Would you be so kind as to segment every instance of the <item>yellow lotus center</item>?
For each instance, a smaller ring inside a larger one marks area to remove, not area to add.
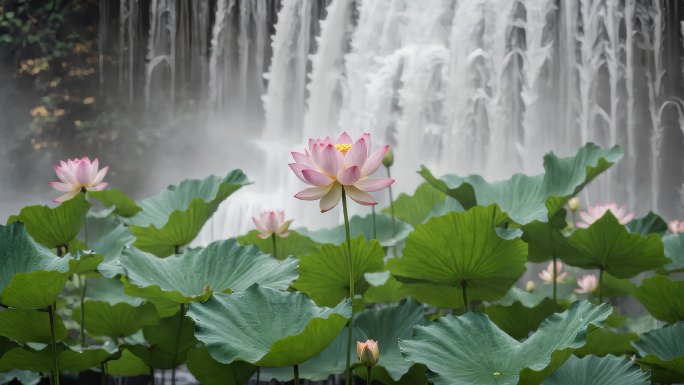
[[[335,144],[335,146],[341,153],[346,154],[349,149],[351,148],[352,144]]]

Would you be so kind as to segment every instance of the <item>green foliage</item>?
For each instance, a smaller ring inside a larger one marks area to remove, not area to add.
[[[674,324],[663,326],[663,327],[644,334],[639,341],[631,342],[641,357],[637,362],[645,369],[652,370],[652,381],[662,383],[678,383],[684,381],[684,346],[681,342],[684,338],[684,322],[681,321]]]
[[[317,243],[312,240],[308,237],[300,234],[295,231],[291,230],[289,236],[284,238],[278,237],[276,247],[278,255],[273,256],[281,261],[289,256],[294,256],[299,257],[311,253],[314,249],[318,247]],[[253,230],[246,234],[237,238],[238,242],[242,245],[255,245],[264,253],[273,255],[273,242],[271,238],[264,239],[258,238],[259,230]]]
[[[674,323],[678,321],[684,321],[684,281],[673,281],[663,276],[654,276],[643,281],[642,285],[635,290],[634,295],[648,310],[657,319],[670,323]]]
[[[643,372],[626,357],[616,357],[610,356],[601,358],[593,356],[588,356],[584,358],[572,357],[567,361],[546,380],[544,381],[543,385],[649,385],[650,383],[648,374]]]
[[[394,209],[395,217],[409,224],[414,227],[424,222],[434,208],[445,200],[445,194],[434,188],[427,183],[423,183],[415,190],[414,195],[408,195],[402,192],[394,202]],[[389,216],[391,212],[389,207],[381,211]]]
[[[372,213],[363,217],[355,215],[351,217],[349,221],[351,238],[362,237],[367,240],[377,239],[383,247],[389,247],[394,246],[406,237],[411,232],[411,226],[399,220],[393,224],[390,216],[380,214],[376,214],[376,228],[377,236],[373,238],[373,224]],[[309,230],[302,228],[296,230],[300,233],[307,236],[317,243],[324,244],[339,244],[346,241],[344,226],[343,224],[332,228],[316,230]]]
[[[119,216],[127,218],[132,217],[142,210],[134,200],[126,195],[125,193],[117,189],[108,189],[108,190],[88,192],[88,196],[97,200],[103,204],[105,208],[113,208],[113,213]]]

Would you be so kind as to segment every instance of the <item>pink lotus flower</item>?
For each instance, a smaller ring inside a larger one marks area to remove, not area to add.
[[[550,262],[548,265],[546,270],[544,270],[538,274],[542,281],[546,284],[553,284],[553,267],[554,263]],[[562,283],[567,276],[567,272],[562,272],[563,263],[559,262],[556,262],[556,283]]]
[[[377,342],[371,339],[370,339],[365,342],[357,341],[357,356],[359,360],[362,365],[368,367],[376,365],[379,360],[380,356],[379,348]]]
[[[285,221],[285,215],[283,210],[277,211],[265,211],[260,214],[260,217],[252,217],[253,221],[257,228],[261,233],[257,235],[262,239],[265,239],[274,234],[282,238],[289,236],[290,234],[288,230],[292,220]]]
[[[320,200],[320,206],[321,212],[325,212],[335,207],[341,199],[343,189],[348,196],[359,204],[368,205],[373,205],[377,203],[368,192],[383,190],[395,181],[389,178],[369,178],[380,166],[390,146],[385,145],[371,154],[371,147],[370,136],[367,132],[352,144],[352,139],[345,131],[335,142],[329,137],[322,139],[309,139],[309,147],[304,153],[292,152],[295,163],[288,164],[300,180],[314,187],[303,190],[296,194],[296,198],[304,200]]]
[[[668,223],[668,227],[670,231],[671,232],[675,234],[684,233],[684,221],[677,220],[673,220]]]
[[[576,223],[577,228],[586,228],[602,217],[609,211],[613,214],[620,224],[626,225],[628,223],[634,218],[635,214],[633,213],[626,213],[626,207],[625,205],[618,207],[615,201],[607,204],[598,204],[588,208],[588,210],[580,212],[581,221]]]
[[[69,159],[66,161],[60,161],[60,166],[54,166],[54,169],[61,182],[49,182],[50,186],[59,191],[67,193],[53,200],[56,202],[63,202],[72,198],[82,191],[99,191],[104,190],[108,183],[102,182],[109,168],[108,165],[100,170],[98,158],[91,162],[87,156],[80,159]]]
[[[598,286],[598,281],[596,275],[592,274],[588,274],[581,277],[577,279],[577,285],[580,287],[574,290],[577,293],[590,293],[596,290]]]

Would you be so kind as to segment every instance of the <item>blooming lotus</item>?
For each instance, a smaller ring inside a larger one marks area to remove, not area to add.
[[[296,194],[296,198],[304,200],[320,200],[320,206],[321,212],[325,212],[335,207],[340,201],[343,191],[352,199],[362,205],[373,205],[378,204],[369,193],[381,190],[391,185],[395,181],[390,178],[369,178],[380,166],[390,146],[386,145],[371,153],[371,143],[370,136],[367,132],[354,142],[345,131],[337,140],[327,137],[323,139],[310,139],[308,148],[305,153],[291,152],[295,162],[288,165],[300,180],[314,187],[303,190]]]
[[[545,270],[544,270],[538,274],[542,281],[546,284],[553,284],[553,276],[554,262],[550,262]],[[568,273],[562,271],[563,264],[560,262],[556,262],[555,268],[556,270],[556,283],[562,283],[566,277]]]
[[[103,181],[109,167],[107,166],[99,170],[99,163],[98,159],[91,161],[87,156],[80,159],[69,159],[66,161],[60,161],[60,166],[53,166],[57,176],[61,182],[49,182],[50,186],[59,191],[67,193],[53,200],[56,202],[64,202],[76,196],[79,192],[103,190],[109,184]]]
[[[576,226],[580,228],[586,228],[599,219],[604,216],[606,212],[610,211],[615,217],[619,223],[625,225],[633,219],[635,215],[634,213],[627,213],[625,205],[618,207],[615,201],[607,204],[598,204],[587,209],[589,210],[580,212],[581,221],[576,223]]]
[[[290,234],[288,230],[292,220],[285,220],[285,214],[283,210],[277,211],[265,211],[261,213],[259,217],[252,217],[253,221],[260,233],[257,236],[264,240],[274,234],[282,238],[289,236]]]
[[[370,339],[365,342],[357,341],[357,355],[360,363],[364,366],[368,367],[376,365],[379,360],[380,356],[379,349],[377,342],[371,339]]]
[[[675,234],[684,233],[684,221],[674,220],[673,220],[668,223],[668,227],[671,232]]]
[[[595,274],[587,274],[577,279],[577,285],[580,287],[575,290],[576,293],[590,293],[594,291],[598,286],[598,280]]]

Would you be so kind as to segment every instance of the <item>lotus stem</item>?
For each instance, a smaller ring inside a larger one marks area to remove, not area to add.
[[[298,365],[294,365],[294,384],[296,385],[300,385],[299,374],[299,370]]]
[[[256,374],[256,384],[258,385],[260,382],[260,367],[257,367]]]
[[[101,381],[102,385],[107,385],[108,381],[107,380],[106,363],[101,363],[101,370],[102,374]]]
[[[557,262],[557,258],[554,254],[553,259],[553,270],[552,274],[553,284],[553,304],[554,314],[557,310]]]
[[[348,333],[346,357],[345,385],[349,385],[351,381],[351,366],[350,359],[352,348],[352,336],[354,312],[353,308],[354,292],[354,279],[350,232],[347,206],[346,193],[343,186],[342,193],[343,214],[344,218],[346,239],[348,258],[349,280],[349,296],[352,306],[352,313],[348,323]]]
[[[392,185],[389,185],[388,190],[389,194],[390,206],[390,210],[392,221],[392,229],[393,235],[396,235],[396,222],[394,209],[393,202],[393,196]],[[387,175],[388,178],[392,178],[391,177],[390,167],[386,167]]]
[[[51,340],[52,351],[53,365],[52,375],[53,381],[50,381],[55,385],[59,385],[60,382],[59,377],[58,359],[57,354],[56,341],[55,322],[54,318],[56,309],[56,303],[52,302],[54,303],[48,307],[49,321],[50,322]]]
[[[172,371],[171,384],[174,385],[176,384],[176,363],[178,351],[179,346],[182,323],[185,311],[185,305],[181,302],[179,313],[179,320],[176,337],[174,350],[172,357]]]
[[[82,347],[86,346],[85,339],[86,341],[85,332],[85,314],[86,310],[84,305],[87,288],[87,277],[77,274],[78,283],[80,290],[80,305],[81,309],[80,320],[80,343]],[[83,278],[83,281],[80,279]]]
[[[371,206],[372,208],[372,225],[373,235],[373,239],[377,239],[377,234],[376,219],[376,215],[375,206]]]
[[[155,375],[154,368],[151,366],[149,366],[150,374],[150,385],[154,385],[155,383]]]
[[[276,234],[274,232],[271,236],[273,249],[273,254],[274,258],[278,259],[277,250]]]
[[[599,304],[602,304],[603,302],[603,277],[604,269],[602,265],[599,270],[599,277],[598,290],[599,300]]]
[[[372,381],[372,374],[371,376],[372,370],[372,366],[367,366],[367,382],[366,380],[367,385],[371,385]]]
[[[467,294],[467,282],[466,280],[462,280],[461,283],[462,288],[462,292],[464,307],[466,312],[469,312],[469,306]]]

